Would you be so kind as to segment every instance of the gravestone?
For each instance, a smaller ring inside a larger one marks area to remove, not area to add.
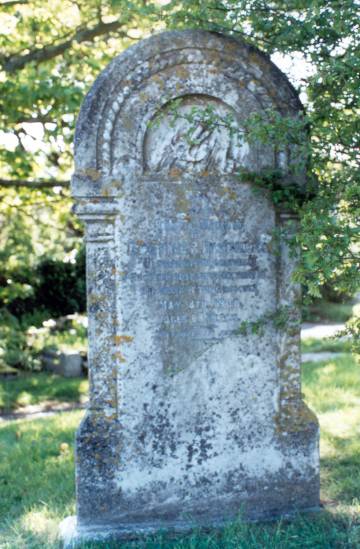
[[[90,404],[76,436],[77,519],[67,518],[60,529],[65,543],[111,536],[129,538],[163,529],[183,532],[194,526],[217,527],[241,514],[248,519],[263,519],[315,508],[319,505],[318,423],[301,399],[299,335],[299,289],[291,277],[297,262],[287,243],[297,224],[292,213],[274,207],[267,191],[256,192],[246,178],[238,175],[242,168],[254,172],[279,167],[290,173],[296,151],[290,147],[281,151],[270,143],[247,142],[241,130],[250,114],[267,115],[272,108],[283,116],[298,117],[302,106],[289,82],[264,54],[238,40],[203,31],[165,32],[141,42],[116,58],[96,81],[85,101],[78,120],[75,144],[76,171],[72,183],[77,213],[86,225]],[[209,125],[201,117],[206,110],[221,123]],[[287,312],[286,322],[275,322],[278,311]],[[223,121],[230,121],[240,131],[231,131]],[[297,185],[304,185],[304,178],[297,176]]]

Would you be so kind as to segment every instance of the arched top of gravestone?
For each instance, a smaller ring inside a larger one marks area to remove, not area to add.
[[[289,157],[275,159],[276,153],[271,146],[250,147],[237,136],[231,135],[223,128],[203,132],[202,128],[195,129],[195,142],[185,143],[183,136],[189,128],[188,114],[209,107],[217,116],[230,118],[241,130],[241,123],[252,113],[266,113],[268,109],[275,110],[283,116],[296,116],[303,110],[298,95],[285,76],[270,60],[268,56],[243,41],[208,31],[188,30],[165,32],[140,42],[115,58],[99,76],[86,97],[78,119],[75,140],[75,173],[73,179],[73,194],[78,197],[117,196],[124,182],[135,178],[159,176],[176,177],[183,173],[191,174],[232,173],[240,166],[259,169],[290,163]],[[169,114],[175,106],[180,115]]]

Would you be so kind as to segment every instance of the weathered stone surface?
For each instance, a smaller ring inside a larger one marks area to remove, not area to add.
[[[78,213],[86,224],[89,332],[90,407],[77,435],[77,524],[68,540],[115,535],[126,537],[165,528],[181,531],[195,525],[216,526],[236,517],[240,510],[250,519],[261,519],[316,507],[319,503],[318,424],[301,399],[300,374],[298,288],[291,279],[296,260],[288,249],[285,236],[296,229],[296,221],[288,212],[276,211],[265,192],[255,194],[251,185],[234,174],[241,166],[254,171],[281,165],[286,171],[295,151],[278,152],[271,145],[249,144],[223,127],[208,129],[199,123],[192,144],[183,137],[189,128],[188,114],[209,105],[220,117],[230,116],[239,129],[250,113],[265,113],[269,107],[285,115],[297,116],[301,107],[293,89],[268,58],[243,43],[208,32],[187,31],[160,34],[136,45],[114,60],[98,79],[86,99],[78,121],[76,139],[76,170],[72,184]],[[289,314],[285,323],[271,321],[282,310]],[[176,118],[171,115],[172,104],[180,98]],[[251,328],[258,320],[262,328],[257,334]]]

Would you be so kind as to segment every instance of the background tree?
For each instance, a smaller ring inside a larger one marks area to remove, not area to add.
[[[0,25],[2,32],[0,39],[0,144],[0,171],[1,259],[4,267],[0,279],[0,299],[6,304],[20,297],[29,297],[34,291],[34,268],[42,256],[50,256],[54,259],[74,261],[82,232],[77,220],[70,214],[69,181],[72,169],[72,144],[76,117],[85,94],[95,78],[113,57],[136,40],[151,27],[154,10],[141,1],[132,2],[104,0],[56,0],[44,4],[43,0],[1,2]]]
[[[5,362],[22,366],[33,364],[26,354],[26,339],[22,335],[29,325],[40,325],[45,318],[83,310],[85,305],[83,256],[79,253],[83,228],[71,213],[72,203],[69,196],[69,181],[72,169],[72,144],[76,117],[85,94],[95,78],[112,58],[156,25],[156,9],[139,0],[132,2],[104,0],[56,0],[46,3],[41,0],[22,0],[18,1],[0,1],[0,255],[2,266],[0,281],[0,359],[5,356]]]
[[[359,38],[360,4],[355,0],[291,0],[287,2],[262,0],[236,0],[197,2],[184,0],[180,6],[176,0],[167,5],[173,25],[203,27],[240,36],[269,54],[278,53],[302,57],[311,67],[311,74],[301,82],[298,90],[306,101],[306,111],[311,143],[311,162],[309,166],[309,177],[317,179],[319,187],[317,197],[304,206],[302,213],[302,232],[299,237],[303,252],[303,263],[297,277],[308,289],[310,296],[321,296],[320,288],[328,282],[336,293],[353,293],[359,286],[360,177],[359,173],[360,103],[360,55]]]

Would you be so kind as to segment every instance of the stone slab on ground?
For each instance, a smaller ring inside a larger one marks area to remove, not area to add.
[[[84,360],[82,355],[80,352],[73,350],[44,350],[41,356],[42,362],[42,366],[48,371],[67,378],[78,377],[82,377],[82,369]]]

